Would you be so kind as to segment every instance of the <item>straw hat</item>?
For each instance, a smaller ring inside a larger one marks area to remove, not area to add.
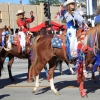
[[[18,10],[17,14],[16,12],[16,16],[19,16],[17,15],[22,13],[25,14],[25,11],[21,10]]]
[[[68,4],[75,3],[75,1],[73,0],[67,0],[64,4],[64,6],[67,6]]]

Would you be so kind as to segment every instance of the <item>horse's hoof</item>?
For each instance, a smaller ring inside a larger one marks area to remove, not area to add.
[[[27,82],[29,83],[33,83],[31,82],[33,81],[28,79]]]
[[[88,98],[88,95],[86,93],[83,97],[82,95],[82,98]]]
[[[47,81],[50,82],[50,78],[48,76]]]
[[[75,75],[75,72],[73,72],[72,75]]]
[[[37,91],[33,90],[32,89],[32,93],[35,93]]]
[[[55,95],[60,95],[60,93],[58,92],[54,92]]]

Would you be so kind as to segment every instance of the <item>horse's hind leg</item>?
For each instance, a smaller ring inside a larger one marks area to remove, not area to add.
[[[64,75],[64,72],[62,70],[62,64],[63,60],[58,60],[59,70],[62,75]]]
[[[48,70],[46,65],[45,64],[44,68],[46,75],[47,79],[48,77]]]
[[[71,74],[75,74],[74,70],[72,68],[68,62],[66,60],[65,62],[69,68],[71,72]]]
[[[7,66],[8,68],[9,77],[13,83],[15,80],[12,75],[11,68],[14,60],[14,56],[10,55],[9,57],[9,61]]]
[[[34,94],[36,92],[39,86],[39,75],[42,69],[44,68],[45,64],[44,64],[39,61],[38,61],[36,65],[35,63],[33,67],[34,69],[33,68],[34,74],[35,78],[36,76],[35,81],[35,86],[32,91]]]
[[[48,72],[49,76],[51,89],[54,93],[54,94],[58,95],[56,94],[60,94],[59,93],[55,88],[53,80],[54,70],[56,66],[56,58],[55,57],[53,58],[49,61],[49,74]]]

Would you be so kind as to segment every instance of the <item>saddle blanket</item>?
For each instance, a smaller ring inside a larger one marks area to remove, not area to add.
[[[52,47],[61,49],[63,44],[61,38],[60,40],[59,35],[54,35],[54,38],[53,36],[51,43],[52,41]]]

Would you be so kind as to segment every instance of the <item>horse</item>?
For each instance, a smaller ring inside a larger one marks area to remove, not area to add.
[[[86,66],[90,67],[88,71],[88,74],[91,70],[92,71],[93,66],[95,62],[96,61],[91,60],[95,57],[95,54],[93,52],[89,51],[86,53],[86,57],[85,60]],[[63,60],[60,60],[58,63],[60,71],[60,73],[62,73],[63,75],[62,68],[62,64]],[[92,74],[91,78],[95,84],[96,82],[97,84],[97,81],[95,77],[95,72],[92,72]],[[78,37],[80,37],[82,32],[84,31],[81,30],[79,30],[77,31]],[[95,33],[95,30],[98,29],[99,25],[98,27],[93,28],[93,30],[92,34]],[[99,71],[100,67],[97,67],[97,69],[100,73],[100,69]],[[91,33],[91,29],[89,33],[89,29],[88,32],[85,34]],[[100,48],[99,50],[100,46],[99,44],[98,49],[100,52]],[[98,37],[99,39],[99,35],[98,33]],[[89,28],[92,29],[92,28],[93,27]],[[97,48],[97,47],[96,46],[96,48]]]
[[[12,75],[11,68],[14,61],[14,57],[23,58],[27,58],[28,60],[28,71],[29,73],[29,69],[31,62],[29,58],[30,54],[29,56],[29,52],[28,54],[26,53],[23,55],[22,53],[20,57],[19,53],[15,50],[17,50],[17,46],[12,44],[12,50],[8,51],[7,51],[4,49],[3,48],[1,54],[0,52],[1,56],[0,58],[1,60],[0,67],[1,65],[0,70],[0,77],[1,75],[1,69],[3,68],[3,64],[6,57],[8,56],[9,57],[8,66],[7,64],[8,69],[9,77],[12,82],[15,81],[15,80]],[[46,28],[42,28],[40,31],[36,32],[33,33],[34,37],[35,37],[40,34],[47,35],[48,34],[48,30],[47,32]],[[47,66],[44,67],[45,70],[47,79],[48,79],[48,72],[47,74],[48,70],[47,72]],[[71,73],[75,73],[74,72],[71,67],[69,67],[71,71]],[[9,29],[9,30],[12,35],[11,29],[10,31],[10,27]],[[27,48],[30,48],[30,44],[29,47],[27,44]],[[50,34],[55,34],[53,33],[52,33],[49,31]],[[6,41],[7,39],[9,37],[6,37]],[[2,37],[0,40],[2,41]]]
[[[3,47],[2,46],[2,34],[1,33],[6,32],[4,31],[8,31],[8,29],[6,25],[2,28],[0,28],[0,75],[1,76],[2,63],[1,56],[1,51]]]
[[[12,80],[10,81],[15,81],[15,80],[12,75],[11,68],[14,61],[14,57],[17,57],[21,59],[24,58],[28,59],[28,70],[29,72],[29,68],[31,64],[30,54],[31,50],[31,48],[30,41],[32,36],[29,34],[27,35],[26,40],[26,52],[22,53],[20,53],[21,49],[20,43],[19,42],[19,38],[17,34],[13,36],[13,39],[17,41],[16,42],[12,44],[12,49],[11,50],[7,50],[7,47],[6,49],[7,46],[6,45],[7,39],[8,41],[9,35],[8,36],[6,35],[5,34],[5,39],[4,43],[5,41],[5,46],[1,48],[3,49],[1,50],[0,55],[0,77],[1,75],[1,71],[3,68],[3,64],[6,57],[9,57],[8,66],[7,64],[8,68],[9,78]],[[4,30],[3,28],[1,32],[0,30],[0,38],[1,36],[0,41],[2,41],[2,34],[1,34]],[[11,31],[9,27],[10,33]],[[10,36],[12,36],[11,33]]]
[[[66,57],[64,54],[63,49],[61,49],[53,48],[51,44],[51,41],[53,37],[53,35],[43,36],[39,35],[35,40],[33,44],[33,46],[34,50],[33,50],[35,58],[33,63],[30,68],[30,77],[33,76],[34,80],[36,80],[35,84],[36,82],[35,86],[32,91],[33,93],[36,92],[39,86],[39,75],[44,66],[48,61],[49,65],[49,69],[50,67],[49,71],[50,85],[51,89],[51,91],[52,89],[55,94],[59,94],[59,93],[55,88],[53,81],[53,73],[56,66],[56,61],[58,57],[63,60],[69,63],[68,58],[68,54]],[[84,40],[84,46],[89,44],[87,44],[88,42],[90,33],[93,36],[97,29],[98,29],[98,34],[100,34],[100,26],[96,27],[95,27],[86,32],[86,36]],[[81,73],[80,86],[79,85],[80,92],[82,97],[87,96],[86,92],[84,90],[84,80],[85,78],[83,72],[80,73],[79,71],[79,76]],[[87,66],[88,66],[89,62],[88,61],[84,64]],[[100,39],[100,37],[99,35],[98,40],[98,44]],[[89,56],[86,57],[89,58]],[[90,60],[91,62],[91,59]],[[83,71],[83,68],[82,69]]]

